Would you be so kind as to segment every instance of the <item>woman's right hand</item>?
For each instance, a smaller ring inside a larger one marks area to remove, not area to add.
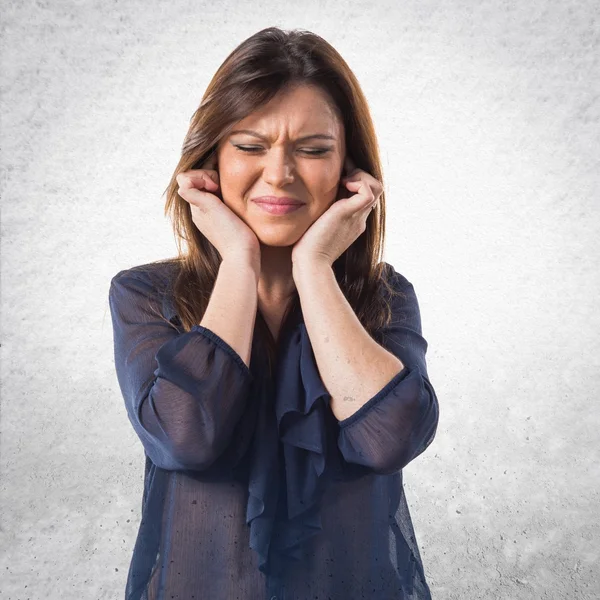
[[[178,174],[176,178],[179,185],[178,194],[190,204],[193,222],[218,251],[223,260],[231,258],[238,260],[249,260],[252,265],[260,267],[260,247],[258,239],[253,231],[223,201],[220,196],[219,174],[216,168],[216,154],[214,154],[198,169],[192,169]]]

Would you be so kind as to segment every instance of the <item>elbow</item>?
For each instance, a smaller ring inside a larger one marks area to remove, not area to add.
[[[381,460],[374,463],[373,470],[376,473],[385,475],[394,473],[403,469],[426,450],[429,445],[433,442],[437,427],[437,419],[429,418],[423,422],[406,443],[400,445],[395,453],[382,454]]]
[[[168,451],[170,456],[185,470],[202,471],[209,469],[221,454],[222,452],[219,447],[218,441],[206,435],[205,430],[201,429],[194,430],[190,428],[181,436],[175,434],[170,438]]]
[[[141,402],[132,422],[143,444],[147,455],[157,467],[167,470],[182,470],[203,471],[212,466],[220,454],[223,440],[215,434],[218,428],[204,416],[180,403],[178,411],[170,414],[168,419],[162,417],[155,404],[155,397],[152,390]]]
[[[218,454],[212,451],[207,444],[200,444],[195,441],[179,439],[175,436],[158,437],[140,424],[136,429],[145,451],[152,462],[158,467],[165,470],[174,471],[184,470],[199,471],[207,470],[216,460]]]
[[[408,433],[396,448],[396,452],[388,454],[382,453],[382,461],[375,465],[375,471],[384,474],[390,474],[402,469],[426,450],[433,441],[435,437],[439,420],[439,405],[435,391],[427,379],[423,378],[424,385],[418,397],[418,417],[410,423]]]
[[[158,467],[165,470],[174,471],[182,470],[199,471],[204,471],[211,467],[219,455],[215,452],[208,451],[206,447],[201,447],[197,444],[191,444],[187,442],[181,442],[171,438],[166,440],[158,439],[145,430],[145,435],[140,435],[145,451],[152,462]]]
[[[338,444],[345,461],[363,465],[376,474],[387,475],[401,470],[424,451],[434,439],[439,418],[439,408],[434,389],[426,378],[421,376],[417,371],[413,371],[409,376],[378,404],[374,406],[358,420],[341,430]]]

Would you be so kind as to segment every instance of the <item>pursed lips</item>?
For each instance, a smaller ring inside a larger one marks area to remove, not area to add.
[[[295,198],[289,197],[263,196],[261,197],[257,197],[252,199],[252,201],[263,204],[282,205],[288,206],[293,205],[300,205],[305,203]]]

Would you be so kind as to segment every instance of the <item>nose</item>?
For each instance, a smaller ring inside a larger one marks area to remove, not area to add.
[[[284,186],[294,181],[295,173],[295,165],[293,161],[283,149],[276,150],[274,149],[264,158],[263,171],[263,179],[275,188]]]

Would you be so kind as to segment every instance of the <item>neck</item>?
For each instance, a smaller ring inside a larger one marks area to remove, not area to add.
[[[292,296],[296,288],[292,272],[292,263],[291,258],[292,246],[278,247],[272,246],[268,246],[261,244],[261,271],[258,284],[258,295],[266,302],[270,302],[274,303],[285,302]]]

